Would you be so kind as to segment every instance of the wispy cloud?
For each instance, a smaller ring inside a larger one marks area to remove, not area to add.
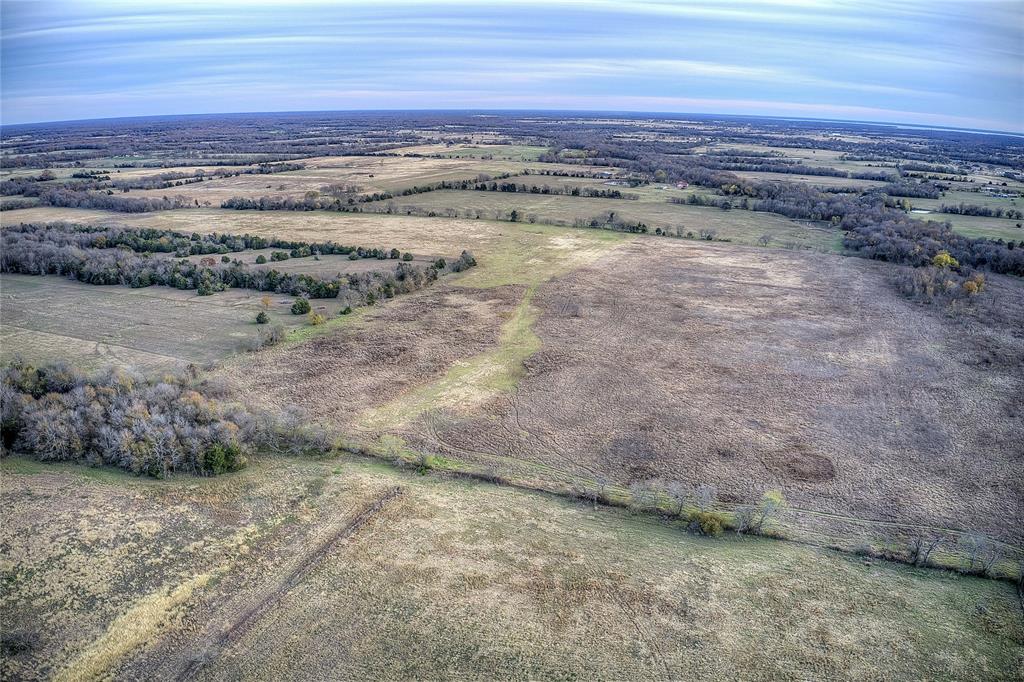
[[[339,3],[317,0],[280,3],[263,0],[175,0],[143,4],[128,1],[2,0],[2,114],[5,122],[142,114],[342,107],[545,107],[599,109],[691,110],[879,119],[886,116],[905,122],[1024,129],[1023,3],[1016,0],[913,0],[897,3],[870,0],[711,0],[701,3],[594,0],[523,0],[498,6],[471,1],[382,0]]]

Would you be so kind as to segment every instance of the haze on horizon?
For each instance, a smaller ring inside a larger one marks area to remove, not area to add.
[[[734,0],[687,4],[659,1],[563,0],[515,2],[492,6],[472,2],[362,1],[341,4],[315,0],[287,3],[233,0],[154,2],[143,5],[119,0],[96,2],[2,0],[2,114],[4,124],[129,116],[227,112],[376,109],[537,109],[712,113],[841,119],[1024,132],[1024,3],[1017,0],[854,2],[839,0]]]

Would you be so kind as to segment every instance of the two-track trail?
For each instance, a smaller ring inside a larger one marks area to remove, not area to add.
[[[195,678],[206,664],[214,660],[224,650],[243,636],[316,568],[333,548],[353,536],[391,503],[404,493],[402,487],[394,486],[379,495],[340,525],[326,532],[324,537],[308,551],[297,557],[278,580],[270,581],[260,589],[256,596],[230,608],[216,623],[221,623],[220,627],[212,626],[194,650],[194,654],[187,660],[181,661],[176,672],[165,677],[180,680],[190,680]]]

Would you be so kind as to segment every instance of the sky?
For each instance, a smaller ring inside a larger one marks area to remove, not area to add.
[[[584,0],[472,1],[435,2],[387,0],[341,2],[234,0],[123,1],[0,0],[0,114],[3,124],[143,115],[318,110],[414,109],[537,109],[739,114],[876,121],[1024,132],[1024,0],[708,0],[697,2]]]

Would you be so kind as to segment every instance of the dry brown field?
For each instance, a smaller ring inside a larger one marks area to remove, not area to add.
[[[508,471],[523,480],[594,481],[602,477],[621,486],[653,479],[715,484],[725,501],[750,501],[771,488],[781,488],[795,506],[818,513],[982,532],[1019,544],[1024,483],[1020,460],[1024,346],[1011,321],[1024,304],[1020,283],[993,277],[1011,323],[981,331],[965,322],[947,319],[894,294],[882,265],[853,259],[637,237],[520,290],[505,289],[490,321],[474,316],[465,319],[476,329],[488,329],[499,345],[483,353],[443,316],[424,314],[442,301],[479,300],[467,278],[389,305],[387,312],[333,338],[257,359],[256,393],[274,405],[301,404],[319,418],[372,441],[381,434],[401,434],[411,447]],[[417,333],[446,349],[446,361],[434,365],[433,380],[393,397],[375,384],[431,375],[401,368],[426,351],[390,321],[415,317]],[[297,386],[284,379],[300,367],[314,367]],[[343,350],[362,346],[378,349],[369,361]]]
[[[214,479],[178,478],[156,482],[108,471],[6,458],[1,464],[5,501],[0,513],[0,568],[5,641],[28,645],[0,659],[4,679],[440,679],[561,679],[573,676],[662,680],[705,678],[788,679],[810,675],[836,680],[1015,679],[1024,658],[1024,634],[1013,589],[1006,583],[913,569],[800,545],[753,538],[700,538],[656,519],[497,486],[416,474],[363,460],[260,457],[246,471]]]

